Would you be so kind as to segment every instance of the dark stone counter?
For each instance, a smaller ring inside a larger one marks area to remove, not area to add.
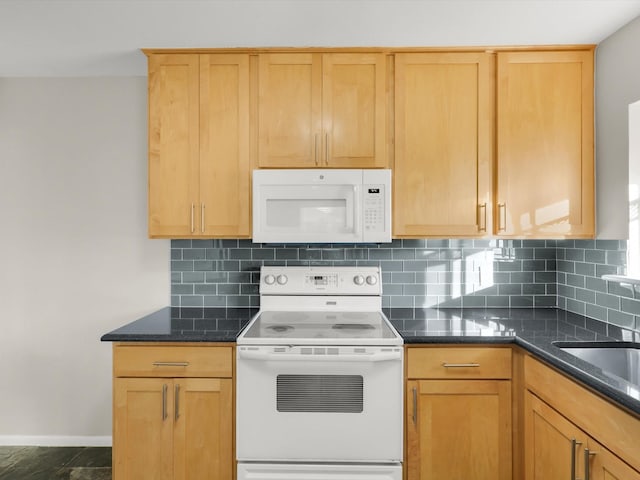
[[[599,392],[609,399],[640,415],[640,387],[608,373],[556,347],[554,341],[613,341],[640,342],[640,333],[629,330],[554,308],[536,309],[513,309],[467,308],[463,309],[385,309],[385,313],[404,339],[405,344],[516,344],[570,376]],[[101,341],[138,342],[234,342],[238,334],[258,309],[240,308],[233,309],[213,308],[183,308],[167,307],[104,335]]]

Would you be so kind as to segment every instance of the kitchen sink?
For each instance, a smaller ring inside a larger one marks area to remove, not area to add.
[[[640,387],[640,343],[624,342],[588,342],[590,341],[576,342],[559,341],[552,344],[564,351],[581,359],[599,368],[605,373],[624,379],[628,382]]]

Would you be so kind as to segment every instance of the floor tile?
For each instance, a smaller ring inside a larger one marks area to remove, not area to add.
[[[112,463],[112,458],[111,454],[112,450],[110,447],[86,447],[76,456],[67,463],[66,466],[71,467],[111,467]]]
[[[111,449],[103,447],[0,447],[0,480],[111,480]]]

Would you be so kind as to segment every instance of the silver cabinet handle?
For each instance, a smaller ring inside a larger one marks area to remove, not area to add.
[[[195,204],[193,202],[191,205],[191,233],[193,234],[195,231],[194,219],[195,211],[194,213],[195,208]]]
[[[317,167],[318,165],[319,158],[318,149],[318,144],[319,146],[318,137],[319,135],[316,133],[314,136],[314,162]]]
[[[328,167],[329,163],[329,133],[326,133],[325,136],[325,163]]]
[[[576,448],[577,446],[582,444],[583,443],[579,442],[574,438],[572,438],[571,441],[571,463],[570,480],[576,480]]]
[[[175,421],[177,421],[179,417],[179,401],[180,385],[176,383],[175,388],[174,397]]]
[[[505,231],[506,229],[506,203],[498,203],[498,215],[499,219],[498,224],[498,230],[501,231]]]
[[[412,419],[414,426],[417,426],[417,390],[414,386],[412,390],[413,402],[413,408]]]
[[[167,384],[163,384],[162,391],[162,420],[165,421],[167,417],[167,392],[168,388]]]
[[[158,362],[153,362],[152,366],[161,367],[185,367],[189,366],[189,362],[168,362],[156,361]]]
[[[201,233],[204,233],[205,231],[205,205],[203,202],[201,205]]]
[[[590,469],[591,469],[590,462],[590,457],[594,455],[596,455],[596,453],[591,451],[587,448],[585,448],[584,451],[584,480],[591,480],[591,476]]]
[[[485,201],[485,203],[478,206],[478,214],[479,218],[478,220],[479,226],[478,230],[481,232],[486,232],[487,230],[487,204]],[[483,212],[482,214],[480,213]]]
[[[443,364],[442,362],[442,367],[447,368],[476,368],[480,367],[480,363],[450,363],[444,362]]]

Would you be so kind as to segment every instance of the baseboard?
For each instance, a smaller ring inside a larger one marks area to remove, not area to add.
[[[0,446],[44,446],[67,447],[89,446],[94,447],[108,447],[112,446],[112,436],[24,436],[0,435]]]

